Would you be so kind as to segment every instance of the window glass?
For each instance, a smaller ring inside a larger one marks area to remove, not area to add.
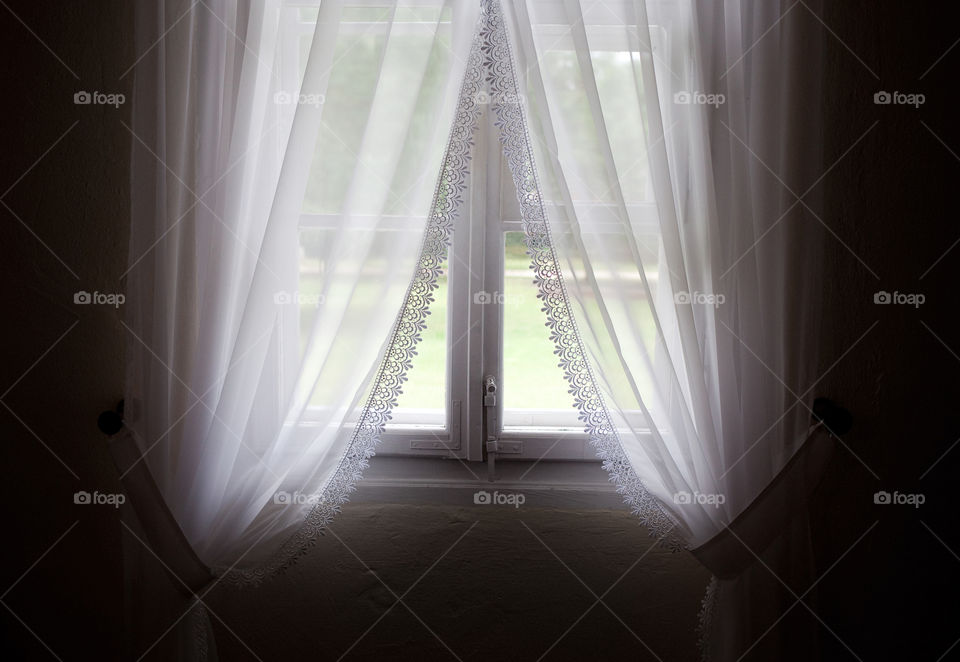
[[[526,254],[523,231],[504,232],[504,292],[499,296],[503,317],[503,396],[505,409],[546,409],[573,410],[572,399],[546,326],[546,319],[530,267],[530,257]]]
[[[308,340],[324,306],[344,305],[343,296],[356,297],[364,300],[366,306],[374,307],[382,295],[385,265],[369,260],[363,267],[364,273],[353,290],[348,292],[343,288],[337,288],[338,300],[333,300],[320,288],[325,277],[330,278],[329,270],[353,268],[354,262],[338,257],[338,244],[333,238],[335,233],[332,229],[304,227],[300,229],[299,286],[297,291],[283,296],[296,297],[300,312],[299,331],[301,357],[305,355]],[[445,409],[446,393],[446,380],[447,286],[446,263],[443,263],[444,274],[439,277],[438,283],[426,322],[427,327],[421,334],[422,341],[416,347],[417,354],[409,370],[397,408],[402,409],[429,410],[429,420],[436,420]],[[373,242],[390,242],[393,232],[378,232]],[[331,360],[350,362],[352,357],[333,353]]]

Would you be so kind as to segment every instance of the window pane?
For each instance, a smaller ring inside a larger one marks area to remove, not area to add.
[[[313,162],[310,169],[303,210],[308,213],[343,213],[348,205],[353,213],[404,215],[420,214],[422,210],[409,208],[405,193],[415,188],[422,173],[401,164],[417,161],[435,128],[432,109],[440,105],[445,93],[445,74],[451,58],[451,32],[450,13],[438,7],[401,8],[381,7],[344,8],[328,84],[322,101],[323,111]],[[351,204],[351,183],[362,171],[368,187],[386,187],[389,192],[384,201],[378,195],[357,195]],[[378,145],[378,135],[407,135],[399,154],[386,150],[371,150],[365,145]]]
[[[334,281],[333,270],[346,267],[338,262],[336,231],[324,228],[300,228],[299,284],[298,291],[292,294],[299,304],[299,346],[302,360],[312,334],[327,304],[340,305],[345,297],[365,303],[355,305],[377,306],[383,291],[384,263],[373,260],[364,265],[363,272],[352,289],[339,288],[334,292],[324,292],[322,283]],[[426,423],[443,423],[446,398],[446,373],[447,277],[445,273],[440,276],[427,319],[427,327],[423,332],[410,368],[396,410],[418,410],[408,412],[407,420]],[[396,232],[384,231],[373,240],[375,244],[396,241]],[[334,351],[329,360],[349,363],[353,358]]]
[[[572,398],[549,336],[546,320],[530,267],[530,258],[526,255],[523,232],[505,232],[504,269],[504,292],[498,303],[502,303],[504,336],[503,361],[503,396],[505,409],[550,409],[565,412],[573,411]]]

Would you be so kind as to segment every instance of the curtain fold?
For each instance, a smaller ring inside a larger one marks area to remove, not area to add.
[[[780,650],[781,659],[811,659],[817,639],[806,621],[752,650],[757,623],[792,606],[791,594],[777,585],[779,574],[799,583],[812,577],[805,528],[772,482],[812,489],[819,477],[811,433],[811,408],[818,364],[817,341],[823,231],[816,223],[817,199],[807,190],[821,177],[819,63],[822,31],[808,8],[789,17],[793,5],[746,1],[718,3],[570,0],[549,2],[529,0],[505,5],[521,106],[530,164],[517,180],[523,203],[523,179],[535,179],[541,199],[525,208],[529,242],[539,274],[537,244],[547,238],[557,272],[540,290],[548,308],[548,326],[562,319],[579,337],[572,364],[586,362],[588,370],[566,369],[573,393],[595,388],[583,417],[613,478],[657,536],[677,536],[723,576],[710,595],[724,597],[705,633],[704,656],[727,660],[789,640],[794,648]],[[800,478],[780,474],[800,449],[807,449]],[[751,600],[749,592],[771,584],[770,600]],[[571,346],[563,334],[553,334],[561,357]],[[757,549],[730,532],[739,529],[770,534],[745,536]],[[518,149],[507,137],[506,152]]]
[[[133,218],[127,286],[128,423],[160,492],[189,543],[204,562],[239,581],[258,581],[268,567],[284,563],[276,554],[298,532],[297,546],[309,545],[308,514],[323,520],[338,508],[369,455],[356,441],[371,424],[368,412],[387,348],[418,272],[443,164],[478,23],[480,8],[444,0],[389,3],[379,8],[332,0],[312,12],[275,0],[187,4],[173,1],[138,3],[137,45],[144,55],[136,70],[133,127]],[[303,64],[299,77],[289,78],[290,59],[298,54]],[[296,556],[303,550],[284,548],[283,555]]]

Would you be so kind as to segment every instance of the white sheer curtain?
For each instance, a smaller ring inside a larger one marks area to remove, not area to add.
[[[774,650],[779,659],[810,659],[809,621],[798,626],[778,644],[763,631],[794,602],[778,583],[806,588],[811,560],[795,520],[830,446],[811,434],[812,387],[816,384],[818,317],[823,231],[805,208],[816,214],[816,198],[796,199],[822,175],[819,126],[820,28],[810,15],[786,16],[787,2],[695,3],[689,0],[527,0],[504,5],[516,59],[517,93],[525,99],[526,124],[551,240],[568,300],[605,412],[589,425],[602,435],[614,429],[626,461],[602,446],[609,470],[636,507],[664,537],[679,536],[722,582],[711,587],[706,613],[707,655],[730,660],[749,650],[762,656]],[[568,370],[575,392],[591,376]],[[721,593],[719,612],[711,603]],[[535,205],[527,214],[537,222]]]
[[[255,582],[299,554],[338,508],[362,468],[395,397],[428,305],[467,167],[480,70],[475,34],[482,14],[487,22],[483,52],[502,139],[518,192],[548,326],[587,427],[619,487],[659,534],[689,547],[724,582],[713,586],[730,608],[708,625],[717,658],[735,657],[751,642],[745,590],[763,573],[754,555],[767,555],[784,574],[802,565],[803,528],[793,528],[788,498],[814,484],[823,453],[806,453],[817,358],[818,233],[792,192],[804,193],[819,175],[817,36],[808,23],[783,20],[779,3],[747,2],[696,5],[690,0],[525,0],[506,4],[504,25],[499,1],[323,2],[311,10],[275,1],[138,2],[138,53],[133,121],[133,219],[127,288],[128,378],[126,419],[160,494],[198,559],[239,581]],[[292,79],[280,74],[294,56],[304,65]],[[764,607],[773,614],[784,596],[770,592]]]
[[[387,3],[383,6],[328,0],[311,10],[272,0],[195,3],[146,0],[137,5],[138,62],[133,117],[133,213],[127,281],[128,375],[126,420],[164,500],[201,561],[242,581],[255,581],[299,553],[343,499],[370,449],[354,442],[372,423],[361,421],[387,344],[414,274],[428,266],[417,262],[479,16],[479,5],[438,0]],[[300,76],[284,77],[295,57],[301,58]]]

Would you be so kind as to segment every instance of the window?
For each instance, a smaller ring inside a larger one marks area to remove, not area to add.
[[[454,457],[472,461],[484,461],[486,436],[491,430],[503,442],[498,459],[595,461],[549,337],[525,247],[520,208],[489,108],[484,104],[476,137],[466,200],[457,221],[452,244],[416,358],[377,453],[382,456]],[[386,9],[373,2],[356,2],[343,10],[349,26],[339,34],[336,49],[353,52],[332,68],[317,159],[310,173],[312,197],[305,201],[299,229],[299,338],[305,338],[319,311],[313,300],[324,295],[310,284],[319,280],[344,196],[356,156],[349,137],[358,132],[365,118],[351,108],[351,99],[362,100],[383,83],[403,89],[404,80],[376,78],[377,55],[387,38],[378,16]],[[655,266],[659,237],[645,148],[643,120],[631,88],[639,84],[633,60],[641,55],[624,39],[623,30],[590,23],[587,27],[592,61],[608,133],[618,138],[613,156],[626,175],[620,183],[633,230]],[[288,89],[297,89],[309,49],[316,5],[288,2],[286,39],[282,75]],[[616,200],[603,184],[586,178],[570,183],[576,212],[620,222],[610,211]],[[546,25],[534,36],[554,43],[542,62],[546,75],[576,76],[577,64],[572,38]],[[586,156],[597,153],[588,102],[575,92],[553,101],[559,104]],[[452,38],[447,30],[453,5],[438,15],[424,15],[416,8],[403,8],[403,32],[390,38],[417,39],[420,28],[432,36],[439,20],[441,41]],[[394,209],[377,241],[392,242],[410,230],[402,209]],[[497,385],[496,405],[484,407],[484,378],[492,375]],[[388,277],[373,269],[364,282],[375,298],[377,280]],[[653,333],[653,320],[640,320],[643,331]],[[643,275],[655,287],[655,267]],[[425,59],[448,56],[441,47]],[[438,85],[438,80],[427,75],[423,85]]]

